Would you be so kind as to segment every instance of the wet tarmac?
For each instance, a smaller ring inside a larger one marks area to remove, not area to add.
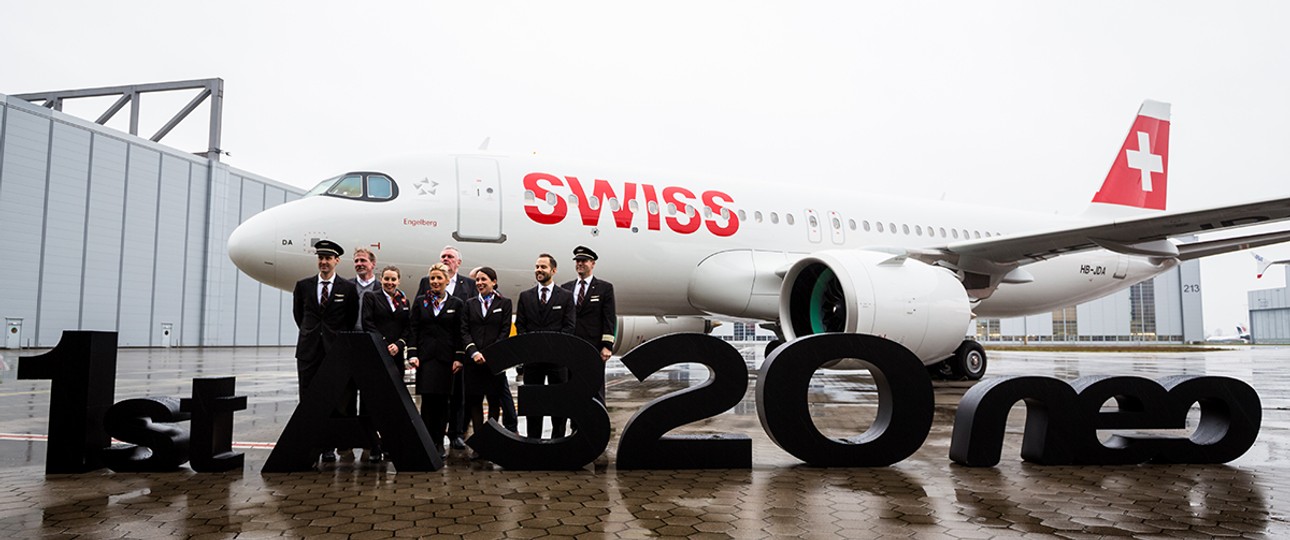
[[[14,351],[1,351],[8,369],[0,370],[0,535],[15,537],[84,538],[421,537],[726,537],[753,538],[783,536],[816,538],[901,537],[1285,537],[1290,534],[1290,348],[1241,347],[1220,351],[1176,353],[1113,353],[991,352],[989,375],[1046,375],[1068,380],[1095,373],[1155,377],[1178,374],[1225,375],[1245,381],[1256,389],[1262,401],[1262,430],[1252,449],[1227,465],[1041,466],[1019,460],[1023,415],[1018,407],[1010,417],[1002,461],[994,468],[969,468],[951,464],[948,455],[954,411],[971,382],[935,382],[935,418],[928,439],[913,456],[890,467],[825,469],[806,466],[770,441],[757,417],[753,379],[743,402],[727,413],[681,428],[679,432],[740,432],[753,438],[752,470],[620,471],[613,464],[618,432],[637,409],[657,396],[702,382],[707,376],[702,366],[676,365],[638,383],[616,359],[609,365],[607,398],[614,431],[607,456],[584,470],[569,472],[512,472],[466,458],[466,451],[455,451],[442,470],[430,473],[397,472],[392,465],[343,461],[310,473],[261,474],[264,462],[296,404],[296,378],[291,348],[123,349],[119,355],[115,399],[160,395],[189,396],[192,377],[237,376],[237,394],[248,396],[248,408],[236,414],[234,436],[247,460],[244,470],[222,473],[115,473],[105,470],[75,475],[44,475],[50,383],[17,379]],[[824,371],[817,374],[808,397],[815,422],[830,437],[852,436],[865,430],[876,415],[876,389],[866,373]],[[760,361],[756,346],[740,348],[752,368]]]

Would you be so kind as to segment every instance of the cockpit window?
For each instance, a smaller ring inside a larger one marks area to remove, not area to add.
[[[398,186],[389,176],[381,173],[361,172],[352,172],[325,180],[308,192],[305,196],[322,195],[361,200],[374,201],[388,201],[398,196]]]
[[[326,194],[349,198],[361,198],[363,195],[362,175],[347,175],[329,189]]]
[[[392,181],[388,178],[382,175],[369,175],[367,179],[367,198],[387,200],[393,197]]]

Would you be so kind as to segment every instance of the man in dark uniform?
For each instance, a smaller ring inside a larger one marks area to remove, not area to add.
[[[594,251],[584,246],[578,246],[573,250],[576,272],[579,278],[562,284],[563,288],[573,293],[576,310],[576,322],[573,334],[597,348],[603,361],[607,362],[611,356],[615,341],[617,318],[613,284],[591,276],[599,257]],[[603,384],[598,393],[598,398],[604,404],[604,389]]]
[[[558,332],[571,334],[575,328],[576,317],[572,293],[554,284],[557,263],[551,255],[544,253],[537,258],[535,265],[535,277],[538,284],[533,288],[520,293],[516,310],[516,330],[518,334],[541,331]],[[559,368],[552,364],[535,362],[524,365],[523,384],[563,383],[569,379],[567,369]],[[541,438],[542,416],[527,416],[527,437]],[[564,437],[566,419],[553,417],[552,438]]]
[[[356,288],[352,282],[336,275],[335,270],[344,249],[330,240],[321,240],[314,244],[318,260],[319,274],[298,281],[293,292],[293,315],[299,330],[296,352],[297,365],[301,396],[306,391],[321,365],[330,344],[337,332],[353,330],[358,318],[360,303]],[[337,458],[334,450],[329,450],[322,455],[323,461],[333,461]]]
[[[467,422],[464,405],[464,379],[463,372],[459,371],[452,375],[453,381],[448,408],[448,420],[447,435],[450,440],[451,448],[460,450],[465,448],[464,438]],[[477,295],[475,282],[459,274],[459,269],[463,261],[459,250],[449,244],[440,251],[440,262],[448,267],[450,273],[446,288],[449,295],[461,299],[464,303]],[[429,280],[428,275],[420,280],[417,296],[423,296],[429,289]]]
[[[356,285],[358,303],[360,307],[360,315],[355,326],[355,331],[363,331],[362,308],[363,296],[369,292],[380,292],[382,289],[380,281],[374,273],[376,258],[375,254],[367,248],[359,247],[354,249],[352,257],[354,266],[355,276],[352,281]],[[358,389],[352,381],[345,390],[347,400],[345,410],[346,414],[355,415],[359,413],[358,402]],[[353,453],[350,449],[341,450],[341,459],[353,459]],[[378,455],[379,451],[374,453],[369,450],[368,454],[369,458]]]

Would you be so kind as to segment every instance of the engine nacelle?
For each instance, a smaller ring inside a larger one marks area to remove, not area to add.
[[[780,324],[787,339],[825,332],[863,333],[891,339],[910,349],[927,365],[948,358],[963,341],[971,316],[968,296],[960,281],[950,271],[898,255],[862,250],[830,250],[811,254],[792,265],[782,281],[780,300]]]
[[[665,317],[643,316],[626,316],[617,318],[617,334],[613,351],[615,355],[624,355],[632,349],[649,340],[663,335],[682,332],[709,334],[714,326],[712,321],[699,317]]]

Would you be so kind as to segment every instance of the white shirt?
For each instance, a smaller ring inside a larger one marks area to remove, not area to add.
[[[590,275],[585,278],[581,278],[575,283],[573,292],[575,297],[575,304],[580,305],[581,299],[579,298],[580,294],[580,288],[583,290],[589,291],[592,278]]]
[[[336,276],[333,274],[332,278],[323,278],[320,273],[318,277],[319,280],[316,289],[315,297],[321,304],[321,296],[324,282],[328,284],[329,292],[329,296],[334,295],[334,286],[332,286]]]
[[[445,289],[448,296],[453,296],[456,284],[456,274],[452,274],[454,275],[448,277]]]
[[[374,273],[370,280],[365,281],[360,278],[356,277],[355,280],[358,285],[362,288],[367,288],[376,281]]]

